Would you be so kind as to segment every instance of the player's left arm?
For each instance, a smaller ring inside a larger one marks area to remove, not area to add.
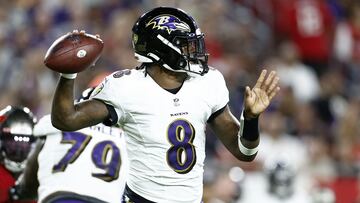
[[[263,70],[255,86],[251,90],[247,85],[245,92],[244,109],[240,121],[232,114],[228,106],[226,106],[222,113],[216,116],[210,123],[210,125],[218,137],[228,150],[238,159],[244,161],[252,161],[255,157],[257,153],[257,147],[260,141],[258,123],[259,116],[269,105],[271,101],[280,89],[278,85],[279,79],[274,70],[266,77],[268,71]]]
[[[39,183],[37,178],[38,164],[37,158],[42,148],[45,141],[45,139],[43,138],[38,138],[35,146],[32,151],[31,151],[27,160],[26,166],[23,173],[21,175],[16,182],[15,186],[12,187],[9,192],[10,194],[10,198],[13,200],[20,200],[18,199],[25,200],[23,199],[31,200],[35,200],[37,197],[37,190],[39,186]]]

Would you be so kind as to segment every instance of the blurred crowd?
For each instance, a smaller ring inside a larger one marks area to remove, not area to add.
[[[153,7],[162,5],[175,6],[184,9],[196,19],[205,34],[207,50],[210,55],[209,64],[220,70],[225,76],[230,93],[230,106],[238,118],[241,112],[244,86],[254,84],[261,69],[265,68],[278,71],[281,83],[281,91],[268,111],[261,115],[261,140],[259,153],[254,162],[244,164],[236,161],[209,130],[207,138],[207,155],[204,181],[205,185],[204,201],[209,203],[252,202],[296,202],[349,203],[360,202],[360,86],[360,2],[356,0],[207,0],[164,1],[146,0],[14,0],[0,2],[0,109],[9,104],[27,106],[39,117],[50,112],[53,93],[59,76],[45,67],[43,61],[46,50],[56,38],[74,29],[85,30],[89,33],[99,34],[104,41],[105,47],[101,57],[95,66],[81,73],[76,81],[76,96],[85,88],[99,82],[103,76],[119,69],[133,68],[138,65],[134,58],[131,43],[131,27],[139,15]]]

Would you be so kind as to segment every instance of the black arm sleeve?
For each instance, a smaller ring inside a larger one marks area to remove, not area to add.
[[[248,120],[244,119],[244,125],[242,138],[248,141],[256,141],[259,137],[258,117]]]

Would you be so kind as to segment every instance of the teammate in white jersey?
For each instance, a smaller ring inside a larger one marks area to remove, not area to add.
[[[28,170],[33,170],[37,168],[37,176],[39,184],[38,191],[38,201],[42,203],[97,203],[101,202],[116,203],[121,203],[128,170],[127,152],[125,146],[125,140],[124,135],[121,129],[114,127],[109,127],[102,124],[84,128],[74,132],[63,132],[52,126],[50,114],[42,118],[35,126],[34,130],[34,134],[40,140],[35,152],[30,159],[37,159],[37,166],[29,165],[25,175],[27,179],[30,176],[36,177],[34,170],[31,175]],[[19,183],[26,191],[25,183]]]
[[[91,99],[75,106],[72,101],[72,94],[76,75],[62,74],[54,96],[52,112],[52,123],[58,128],[64,130],[75,130],[101,122],[121,125],[126,135],[130,169],[124,201],[139,203],[154,202],[201,203],[203,184],[203,163],[205,156],[205,130],[208,123],[219,138],[232,154],[242,161],[250,161],[255,158],[259,141],[258,122],[258,117],[267,107],[272,99],[279,90],[277,77],[275,72],[271,72],[268,76],[264,69],[253,89],[246,87],[243,117],[239,121],[232,115],[227,104],[229,99],[228,92],[224,79],[220,72],[207,66],[208,55],[205,50],[204,37],[193,18],[180,9],[165,7],[158,7],[142,15],[134,25],[132,39],[136,57],[142,64],[135,70],[118,71],[107,77],[95,90]]]

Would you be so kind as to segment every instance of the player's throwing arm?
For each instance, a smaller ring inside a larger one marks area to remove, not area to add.
[[[55,71],[60,73],[61,76],[53,99],[52,116],[52,122],[54,126],[61,130],[68,131],[73,131],[102,122],[108,115],[108,112],[104,103],[96,100],[90,100],[74,105],[74,95],[73,97],[74,80],[78,73],[95,64],[101,53],[103,48],[103,42],[98,35],[93,35],[87,34],[83,31],[79,32],[75,29],[74,31],[58,38],[47,51],[44,62],[47,67]]]

